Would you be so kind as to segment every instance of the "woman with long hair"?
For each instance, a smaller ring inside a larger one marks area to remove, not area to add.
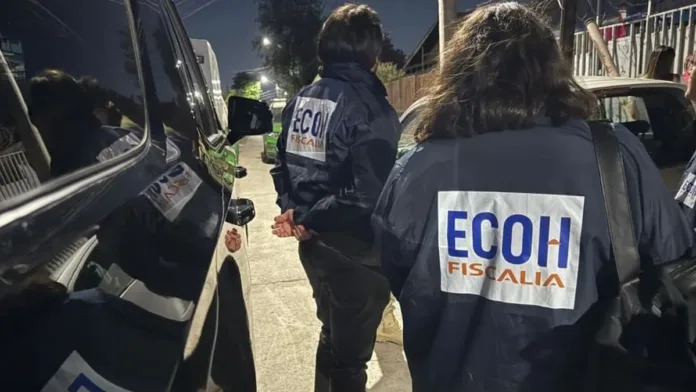
[[[372,217],[384,271],[401,306],[404,326],[404,348],[412,377],[413,391],[517,392],[567,392],[581,388],[587,356],[600,291],[597,279],[601,268],[611,264],[611,246],[601,184],[590,129],[586,121],[598,106],[597,99],[575,82],[569,65],[560,53],[552,30],[532,9],[517,3],[499,3],[478,8],[463,21],[449,43],[415,133],[418,144],[396,162]],[[616,135],[622,154],[633,219],[643,262],[657,264],[677,259],[693,247],[693,234],[640,141],[625,128],[616,125]]]

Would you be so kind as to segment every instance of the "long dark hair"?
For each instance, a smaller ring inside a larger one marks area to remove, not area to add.
[[[470,14],[459,26],[444,52],[444,62],[437,76],[415,133],[416,140],[422,142],[431,137],[470,137],[476,134],[503,130],[528,128],[532,126],[534,118],[540,116],[550,117],[554,125],[560,125],[572,117],[587,118],[596,106],[596,98],[578,85],[567,62],[563,59],[551,28],[528,7],[514,2],[505,2],[481,7]]]

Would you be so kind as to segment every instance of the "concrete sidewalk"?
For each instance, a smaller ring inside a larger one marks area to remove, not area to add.
[[[270,227],[279,210],[275,203],[276,196],[269,172],[271,166],[261,163],[262,137],[251,137],[244,140],[241,146],[240,164],[248,169],[248,176],[237,183],[240,197],[250,198],[255,202],[257,216],[249,226],[249,254],[252,284],[251,295],[251,309],[253,321],[254,347],[259,392],[313,392],[314,358],[319,329],[319,323],[315,316],[315,307],[310,286],[297,256],[297,241],[293,239],[280,239],[272,235]],[[387,343],[378,343],[369,366],[368,390],[372,392],[411,392],[410,379],[401,347]]]

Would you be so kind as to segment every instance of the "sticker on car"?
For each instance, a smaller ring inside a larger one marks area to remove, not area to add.
[[[183,162],[177,164],[166,173],[150,185],[144,194],[153,204],[168,220],[173,221],[177,218],[185,206],[193,197],[196,191],[202,182],[201,178],[187,165]]]

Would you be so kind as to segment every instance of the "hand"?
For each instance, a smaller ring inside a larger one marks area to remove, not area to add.
[[[692,67],[690,76],[689,80],[687,84],[687,89],[685,93],[685,98],[690,99],[688,100],[696,101],[696,67]]]
[[[303,225],[296,225],[293,230],[293,234],[298,241],[304,241],[310,239],[312,236],[311,232],[306,229]]]
[[[293,213],[294,209],[289,209],[284,213],[274,218],[274,224],[271,226],[273,234],[281,238],[289,237],[294,235],[293,231],[294,227]]]
[[[242,239],[241,236],[235,228],[226,232],[225,240],[225,244],[229,252],[233,253],[237,251],[241,248]]]

